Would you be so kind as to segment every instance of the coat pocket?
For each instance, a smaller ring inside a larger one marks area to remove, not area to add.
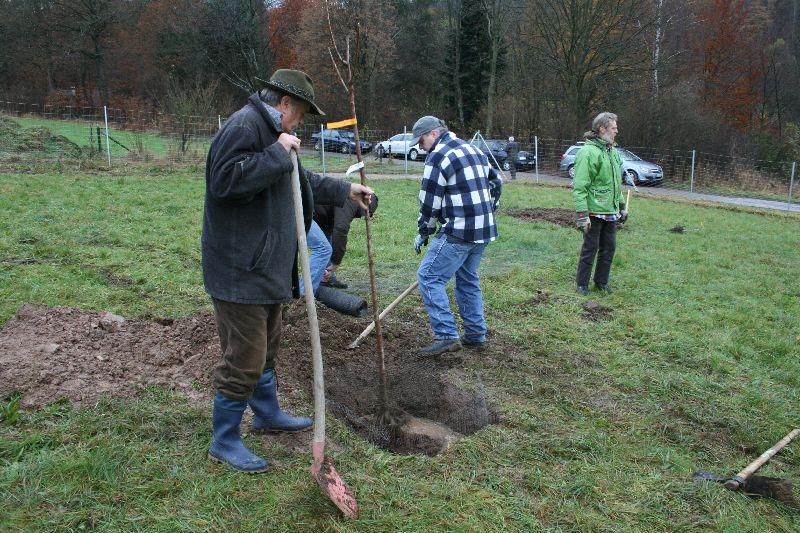
[[[249,272],[257,269],[257,268],[266,266],[269,262],[269,260],[273,253],[275,238],[274,240],[273,232],[267,230],[260,240],[261,246],[257,247],[248,269]]]

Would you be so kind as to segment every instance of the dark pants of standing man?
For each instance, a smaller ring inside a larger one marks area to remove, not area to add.
[[[594,276],[595,285],[608,285],[612,261],[614,256],[616,244],[616,221],[608,221],[598,218],[592,217],[590,231],[585,234],[579,260],[576,279],[576,284],[580,286],[587,286],[590,278],[593,264],[597,254],[597,264]]]
[[[218,328],[222,353],[222,358],[213,370],[213,383],[216,391],[228,398],[239,401],[247,401],[265,370],[274,368],[281,340],[282,304],[263,305],[241,304],[212,299]]]

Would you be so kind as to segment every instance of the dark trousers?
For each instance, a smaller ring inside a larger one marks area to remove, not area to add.
[[[590,230],[584,237],[577,270],[576,284],[586,286],[589,281],[596,254],[597,256],[597,263],[594,276],[595,284],[602,285],[608,284],[612,261],[614,256],[616,245],[616,232],[617,222],[606,221],[592,216]]]
[[[264,370],[274,368],[281,340],[282,304],[264,305],[241,304],[212,299],[221,347],[221,358],[213,371],[213,385],[220,394],[236,401],[248,400]]]
[[[515,162],[510,161],[510,169],[511,179],[516,179],[517,168]]]

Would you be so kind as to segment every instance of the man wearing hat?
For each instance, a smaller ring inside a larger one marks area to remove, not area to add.
[[[435,342],[419,351],[423,355],[430,356],[460,350],[462,346],[481,348],[486,344],[486,328],[478,269],[486,245],[498,237],[495,215],[502,187],[502,181],[496,170],[491,167],[485,154],[450,131],[442,120],[432,116],[424,116],[413,125],[411,146],[419,142],[421,148],[428,151],[419,195],[420,209],[418,221],[418,233],[413,243],[418,254],[434,235],[418,270],[419,287],[428,315]],[[455,296],[463,323],[464,335],[460,338],[445,287],[451,278],[455,278]]]
[[[303,121],[305,114],[324,114],[314,102],[313,82],[304,72],[278,69],[266,84],[267,88],[250,96],[247,104],[228,119],[212,140],[206,163],[206,189],[202,238],[202,264],[205,289],[212,299],[222,352],[220,361],[213,370],[213,383],[216,390],[213,412],[213,439],[209,448],[209,457],[244,472],[263,472],[268,462],[251,452],[242,442],[239,429],[243,413],[249,404],[253,412],[253,429],[264,431],[299,431],[312,426],[311,418],[290,416],[278,406],[275,366],[281,335],[282,303],[298,296],[297,243],[291,184],[292,164],[289,150],[299,150],[300,141],[291,131]],[[348,198],[367,209],[373,190],[358,184],[320,176],[299,168],[306,231],[310,227],[314,202],[342,206]]]

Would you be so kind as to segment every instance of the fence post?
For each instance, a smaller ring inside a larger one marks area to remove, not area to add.
[[[108,163],[109,167],[111,166],[111,160],[110,147],[109,136],[108,121],[107,106],[104,106],[105,131],[106,139],[106,143]]]
[[[218,129],[221,129],[221,115],[218,114]]]
[[[538,146],[538,136],[534,136],[535,146],[535,175],[536,181],[538,184],[539,180],[539,167]]]
[[[696,150],[693,149],[692,152],[691,176],[690,179],[690,192],[693,192],[694,184],[695,162]]]
[[[790,177],[789,191],[787,201],[787,210],[791,209],[794,182],[796,170],[796,161],[794,161],[792,165],[791,178]]]
[[[324,177],[326,175],[325,158],[324,134],[324,124],[320,124],[320,144],[322,163],[322,173]]]
[[[404,177],[407,177],[408,173],[408,140],[406,136],[407,134],[407,126],[404,126]]]

